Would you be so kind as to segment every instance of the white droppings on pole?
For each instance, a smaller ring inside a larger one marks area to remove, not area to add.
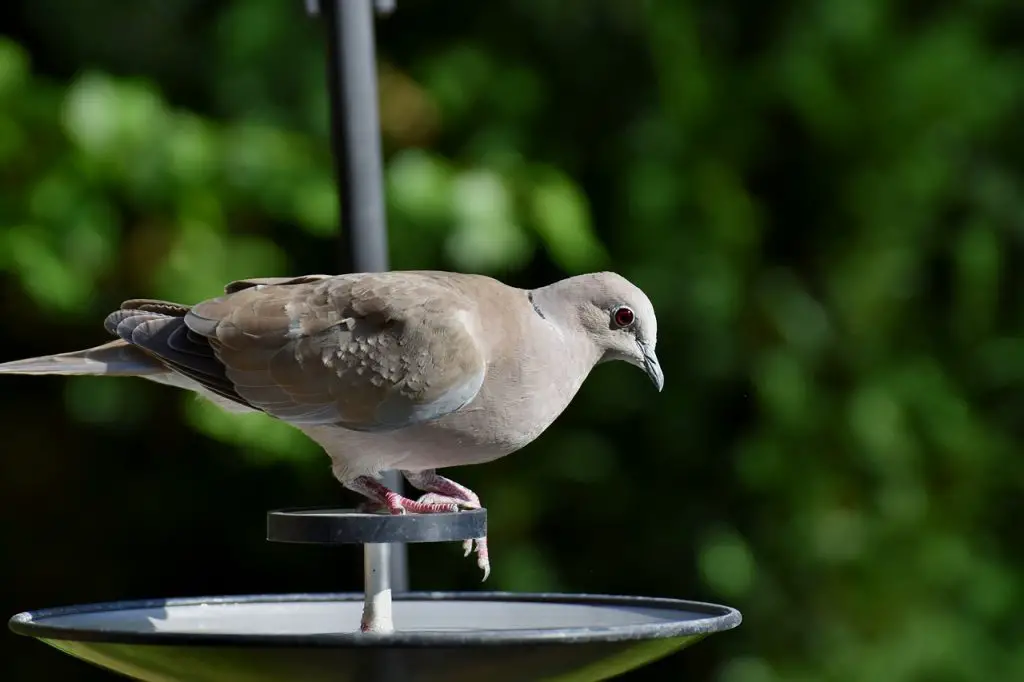
[[[392,594],[390,578],[390,545],[378,543],[364,545],[364,604],[360,630],[367,633],[384,634],[395,632],[392,614]]]

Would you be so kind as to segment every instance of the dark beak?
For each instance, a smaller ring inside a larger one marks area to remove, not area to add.
[[[664,375],[661,366],[653,349],[640,345],[640,349],[643,357],[644,368],[649,377],[659,392],[662,391],[664,384]]]

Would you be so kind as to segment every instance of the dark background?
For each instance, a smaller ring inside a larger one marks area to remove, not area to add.
[[[613,267],[646,289],[658,310],[666,391],[657,395],[641,372],[624,365],[599,367],[564,416],[535,444],[497,463],[450,472],[479,493],[490,512],[493,589],[641,594],[719,601],[742,609],[744,625],[627,678],[727,681],[942,682],[1024,679],[1022,541],[1024,347],[1020,266],[1024,260],[1024,6],[1017,0],[715,0],[399,0],[397,14],[378,25],[392,267],[479,271],[527,287],[578,272]],[[233,278],[337,271],[336,209],[328,146],[321,25],[305,16],[301,0],[21,0],[0,4],[0,361],[103,343],[102,317],[129,296],[198,302]],[[357,589],[360,563],[357,551],[277,546],[263,541],[265,509],[353,502],[331,478],[327,458],[292,429],[265,419],[228,416],[182,392],[138,380],[5,377],[0,384],[0,531],[2,535],[0,614],[58,605],[144,597]],[[104,681],[112,677],[35,642],[0,634],[0,678]],[[454,545],[414,546],[410,564],[416,589],[478,589],[478,572]]]

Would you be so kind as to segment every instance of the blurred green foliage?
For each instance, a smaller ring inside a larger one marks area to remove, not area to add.
[[[728,602],[744,611],[745,625],[629,678],[727,681],[950,682],[1024,679],[1024,564],[1017,518],[1024,509],[1024,462],[1018,452],[1024,371],[1020,266],[1024,239],[1024,6],[1014,0],[925,3],[891,0],[746,1],[637,0],[403,0],[378,31],[392,267],[478,270],[527,287],[580,271],[613,267],[645,287],[658,309],[666,391],[659,396],[630,368],[600,367],[562,419],[526,451],[499,462],[452,473],[479,492],[490,512],[494,588],[655,594]],[[230,278],[335,271],[338,215],[328,147],[321,28],[295,0],[200,1],[24,0],[0,9],[0,254],[3,360],[105,341],[99,320],[125,297],[150,296],[190,302],[215,295]],[[292,429],[263,418],[229,416],[186,395],[139,381],[12,378],[0,390],[5,442],[0,474],[8,610],[136,596],[353,588],[359,561],[263,544],[261,514],[269,507],[347,500],[331,481],[326,459]],[[104,674],[9,637],[1,670],[17,679],[100,680]],[[414,588],[472,588],[475,571],[452,547],[413,547]]]

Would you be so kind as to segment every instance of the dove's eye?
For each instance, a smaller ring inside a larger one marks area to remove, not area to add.
[[[615,326],[622,328],[627,327],[633,323],[635,319],[635,314],[629,307],[621,306],[614,310],[612,317]]]

